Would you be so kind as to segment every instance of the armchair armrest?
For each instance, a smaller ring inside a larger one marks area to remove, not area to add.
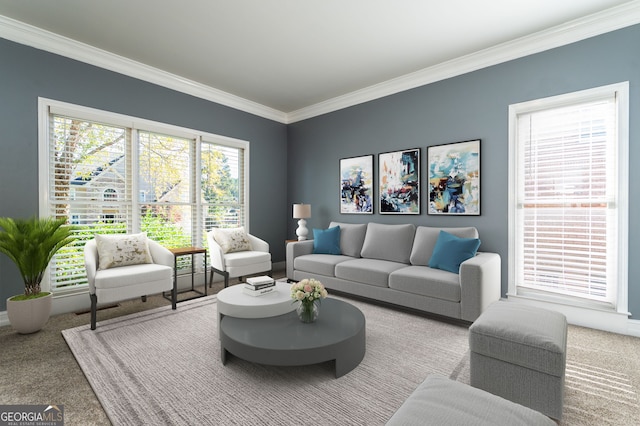
[[[154,263],[163,265],[168,266],[172,268],[174,267],[175,258],[172,252],[155,241],[149,239],[148,244],[149,250]]]
[[[98,257],[97,244],[94,238],[86,243],[83,250],[84,254],[85,269],[86,269],[88,283],[89,285],[90,294],[95,294],[95,278],[98,267]]]
[[[461,319],[468,321],[475,321],[486,308],[490,304],[500,299],[501,295],[501,257],[496,253],[479,252],[476,256],[464,262],[460,265],[461,304]]]
[[[286,245],[286,267],[287,277],[292,278],[294,270],[294,262],[296,257],[313,253],[313,240],[303,240],[305,241],[291,242]]]
[[[253,235],[249,234],[247,234],[248,239],[249,239],[252,250],[254,251],[269,252],[269,244],[265,241]]]
[[[207,238],[209,250],[209,257],[211,266],[217,270],[221,271],[225,271],[224,258],[224,253],[220,245],[218,244],[213,236],[213,231],[209,231],[207,234]]]

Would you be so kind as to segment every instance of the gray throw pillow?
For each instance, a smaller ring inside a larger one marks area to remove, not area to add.
[[[479,238],[477,229],[474,227],[463,227],[449,228],[433,227],[419,226],[416,230],[412,249],[410,257],[410,263],[415,266],[429,266],[429,261],[432,257],[434,248],[441,230],[447,232],[460,238]]]
[[[367,224],[355,224],[335,222],[331,222],[329,228],[340,226],[340,248],[343,255],[360,258],[361,256],[361,252],[367,228]]]
[[[365,258],[385,260],[399,262],[408,264],[415,232],[415,226],[411,224],[390,225],[374,223],[367,224],[367,230],[361,254]]]

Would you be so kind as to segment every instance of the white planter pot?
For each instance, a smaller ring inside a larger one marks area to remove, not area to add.
[[[28,334],[41,330],[48,320],[51,312],[52,304],[52,293],[49,293],[48,295],[34,299],[14,301],[9,298],[6,303],[7,309],[7,315],[12,327],[20,334]]]

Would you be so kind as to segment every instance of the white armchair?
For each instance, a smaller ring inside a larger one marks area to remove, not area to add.
[[[142,263],[103,269],[99,269],[100,263],[99,254],[96,239],[86,242],[84,249],[84,258],[90,292],[91,306],[91,329],[96,330],[96,311],[98,303],[111,303],[141,297],[143,302],[147,300],[145,296],[171,290],[172,309],[176,309],[177,296],[173,281],[174,273],[174,256],[169,250],[152,240],[146,240],[153,263]]]
[[[266,272],[271,276],[272,270],[271,255],[269,251],[269,244],[265,241],[250,234],[245,234],[250,246],[246,250],[227,252],[222,247],[216,240],[214,236],[216,229],[207,232],[207,237],[210,255],[211,269],[209,284],[213,284],[214,273],[218,273],[224,277],[224,288],[228,287],[229,282],[229,278],[242,277]]]

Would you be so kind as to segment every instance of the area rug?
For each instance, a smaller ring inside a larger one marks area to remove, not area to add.
[[[361,309],[366,318],[367,347],[365,357],[358,367],[336,380],[332,362],[302,367],[274,367],[250,363],[231,356],[224,367],[221,363],[217,324],[216,295],[179,304],[175,312],[169,306],[101,322],[94,332],[87,325],[62,331],[64,337],[113,425],[172,424],[231,425],[383,425],[418,385],[431,373],[438,373],[464,383],[469,383],[468,328],[349,299],[344,299]],[[570,325],[568,337],[565,396],[562,425],[637,425],[640,415],[640,339]]]
[[[455,379],[467,373],[468,332],[466,327],[455,325],[351,300],[366,316],[367,353],[360,365],[346,375],[336,379],[333,362],[301,367],[278,367],[253,364],[232,356],[225,365],[221,365],[217,326],[216,295],[179,304],[176,311],[164,307],[102,322],[94,332],[87,325],[63,331],[63,335],[113,425],[170,424],[261,425],[314,424],[323,425],[383,425],[411,393],[430,373],[438,373]]]

